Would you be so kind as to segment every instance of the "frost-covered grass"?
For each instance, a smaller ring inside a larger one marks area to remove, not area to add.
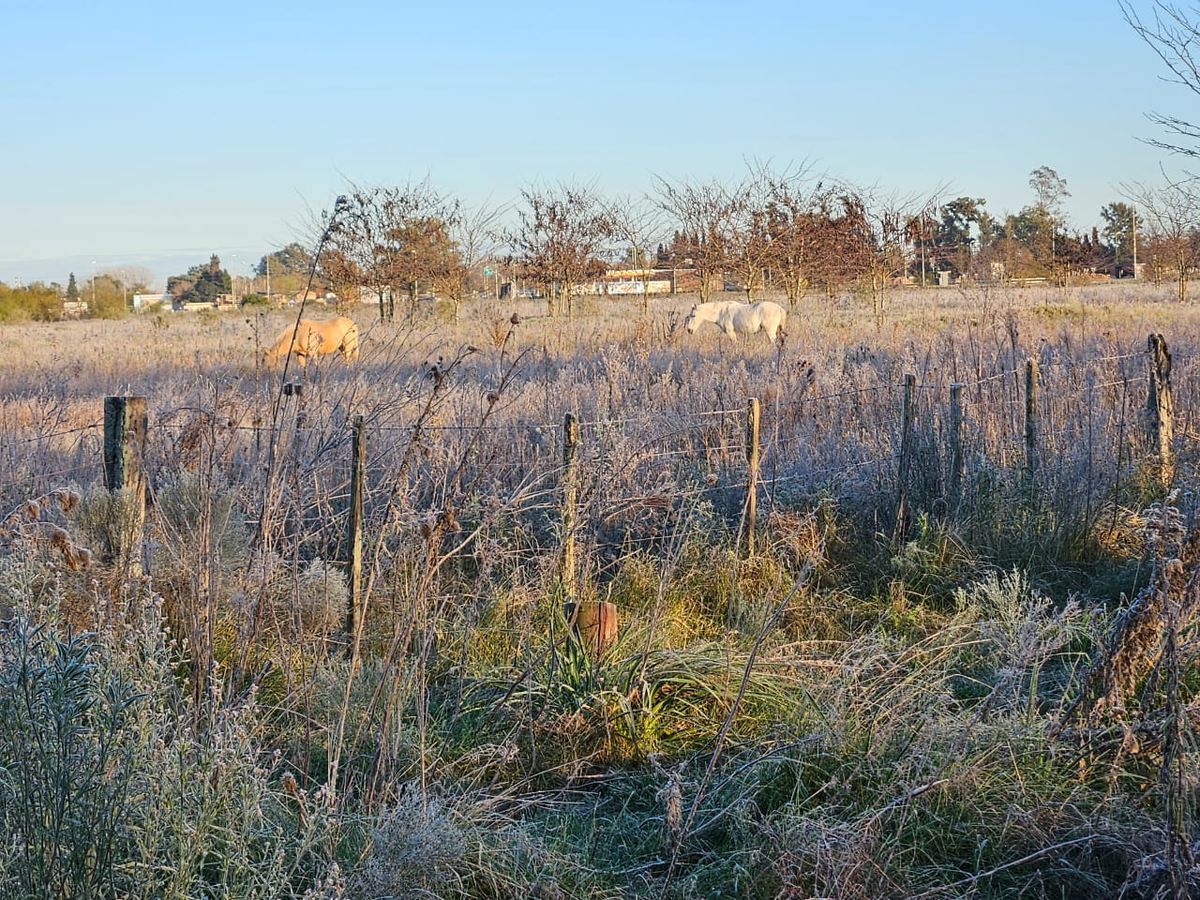
[[[286,314],[157,315],[120,321],[14,325],[0,329],[0,598],[13,619],[0,636],[0,812],[7,826],[0,881],[27,896],[604,897],[1152,896],[1160,888],[1187,890],[1194,754],[1189,727],[1191,610],[1183,590],[1168,622],[1139,630],[1138,669],[1118,708],[1089,694],[1124,603],[1149,580],[1173,597],[1193,557],[1177,546],[1189,523],[1198,317],[1163,290],[1114,284],[1082,289],[893,290],[882,325],[854,297],[807,297],[793,310],[784,345],[731,345],[713,329],[690,337],[681,327],[690,299],[579,302],[575,321],[543,318],[541,302],[466,308],[458,324],[434,306],[413,322],[374,324],[372,307],[353,311],[364,337],[358,366],[333,357],[289,371],[290,390],[256,356],[290,321]],[[149,398],[148,509],[142,573],[113,571],[103,558],[129,512],[102,490],[99,422],[109,393]],[[1179,534],[1163,537],[1162,487],[1144,445],[1147,334],[1163,333],[1174,356]],[[361,414],[366,434],[362,605],[348,634],[347,532],[351,420]],[[565,600],[613,602],[621,625],[617,646],[598,658],[571,636]],[[762,401],[757,551],[743,553],[746,403]],[[897,515],[904,375],[917,377],[904,516]],[[1030,358],[1041,371],[1035,471],[1026,471],[1024,372]],[[575,484],[577,573],[562,573],[565,481]],[[948,393],[963,384],[963,475],[955,491]],[[581,442],[568,477],[562,447],[567,413],[580,421]],[[77,504],[25,504],[65,488]]]

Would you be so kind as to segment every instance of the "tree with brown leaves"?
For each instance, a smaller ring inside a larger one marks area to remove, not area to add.
[[[565,305],[568,318],[572,318],[574,311],[573,299],[579,287],[589,275],[596,275],[598,258],[607,253],[614,231],[611,212],[591,188],[568,185],[561,185],[553,189],[530,188],[521,192],[525,208],[518,209],[519,225],[505,234],[505,241],[511,249],[513,261],[531,278],[543,286],[549,316],[557,316]]]

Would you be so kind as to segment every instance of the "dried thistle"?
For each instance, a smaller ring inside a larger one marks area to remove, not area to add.
[[[56,504],[62,513],[69,514],[79,505],[79,494],[72,490],[60,488],[24,501],[0,521],[0,538],[12,539],[22,534],[29,523],[36,523],[41,521],[44,510]]]
[[[672,855],[678,850],[682,838],[683,822],[682,795],[682,774],[679,768],[668,772],[659,762],[657,754],[652,754],[651,763],[658,774],[666,778],[666,783],[656,792],[655,799],[664,803],[663,829],[661,837],[661,846],[663,854]]]
[[[81,499],[79,493],[73,490],[67,489],[56,489],[50,492],[48,496],[52,498],[58,504],[60,511],[64,514],[70,514],[78,507]]]
[[[24,519],[36,506],[39,516],[41,507],[34,501],[27,501],[5,520],[0,530],[0,537],[16,540],[34,548],[44,547],[61,557],[67,568],[73,571],[80,571],[90,567],[92,554],[88,548],[76,545],[66,530],[56,524],[42,521],[36,518]]]
[[[72,546],[69,536],[65,530],[56,525],[48,524],[45,529],[46,535],[45,540],[48,545],[54,550],[65,554]]]
[[[65,565],[72,571],[81,571],[89,568],[91,564],[91,551],[87,548],[79,547],[69,544],[61,549]]]

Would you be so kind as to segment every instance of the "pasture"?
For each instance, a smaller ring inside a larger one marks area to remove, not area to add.
[[[0,637],[0,766],[12,776],[0,806],[18,837],[0,851],[0,888],[32,896],[461,897],[1147,896],[1195,878],[1187,848],[1195,838],[1192,590],[1200,311],[1147,284],[892,291],[882,322],[855,296],[803,298],[777,343],[683,326],[693,299],[578,300],[575,320],[544,318],[540,300],[465,305],[461,322],[430,305],[414,321],[378,322],[373,307],[357,308],[358,360],[318,354],[286,374],[260,360],[294,318],[280,313],[174,314],[0,328],[0,593],[10,625]],[[104,409],[107,396],[146,397],[143,521],[130,492],[104,489]],[[1172,356],[1170,458],[1147,408],[1151,335],[1162,334]],[[616,645],[597,648],[563,612],[585,606],[616,611]],[[54,736],[27,753],[23,736],[38,728]]]

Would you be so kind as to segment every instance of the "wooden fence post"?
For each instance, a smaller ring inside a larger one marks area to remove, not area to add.
[[[899,540],[906,531],[906,521],[909,473],[911,466],[915,405],[915,393],[916,379],[914,374],[906,373],[904,381],[904,387],[902,411],[900,452],[898,467],[898,488],[896,520],[894,538]]]
[[[759,429],[760,423],[760,402],[756,397],[748,400],[746,427],[747,480],[744,509],[746,530],[746,539],[745,544],[747,556],[752,557],[755,553],[757,493],[757,484],[759,479],[760,457]]]
[[[1027,360],[1025,382],[1025,427],[1024,431],[1025,453],[1025,473],[1031,488],[1037,467],[1037,442],[1038,430],[1037,426],[1039,378],[1037,361],[1031,358]]]
[[[142,572],[140,548],[145,518],[145,483],[142,469],[148,432],[147,399],[142,397],[107,396],[104,403],[104,433],[103,454],[105,487],[111,492],[127,491],[131,505],[127,519],[121,521],[119,533],[114,536],[114,545],[110,549],[110,562],[114,562],[120,570],[136,575]]]
[[[949,496],[951,509],[956,512],[960,507],[962,486],[965,470],[962,436],[964,417],[962,402],[963,383],[955,382],[950,385],[949,435],[950,451]]]
[[[568,413],[564,416],[563,463],[563,493],[561,515],[562,539],[562,553],[560,567],[560,582],[564,597],[573,598],[576,593],[576,543],[575,539],[577,491],[575,457],[579,442],[579,424],[574,414]]]
[[[619,635],[617,609],[616,605],[609,601],[583,601],[563,603],[563,612],[570,629],[570,639],[578,646],[582,647],[592,660],[602,657],[616,644]]]
[[[353,417],[352,425],[352,464],[350,482],[350,498],[347,542],[349,571],[349,583],[350,593],[346,619],[346,632],[352,642],[356,627],[362,625],[361,594],[363,492],[365,470],[365,436],[364,417],[360,414]]]
[[[1172,359],[1162,334],[1150,334],[1148,340],[1149,361],[1148,366],[1149,386],[1146,404],[1147,412],[1148,443],[1151,450],[1157,457],[1159,479],[1164,486],[1170,483],[1174,475],[1172,454],[1173,432],[1173,402],[1171,386],[1171,373]]]

